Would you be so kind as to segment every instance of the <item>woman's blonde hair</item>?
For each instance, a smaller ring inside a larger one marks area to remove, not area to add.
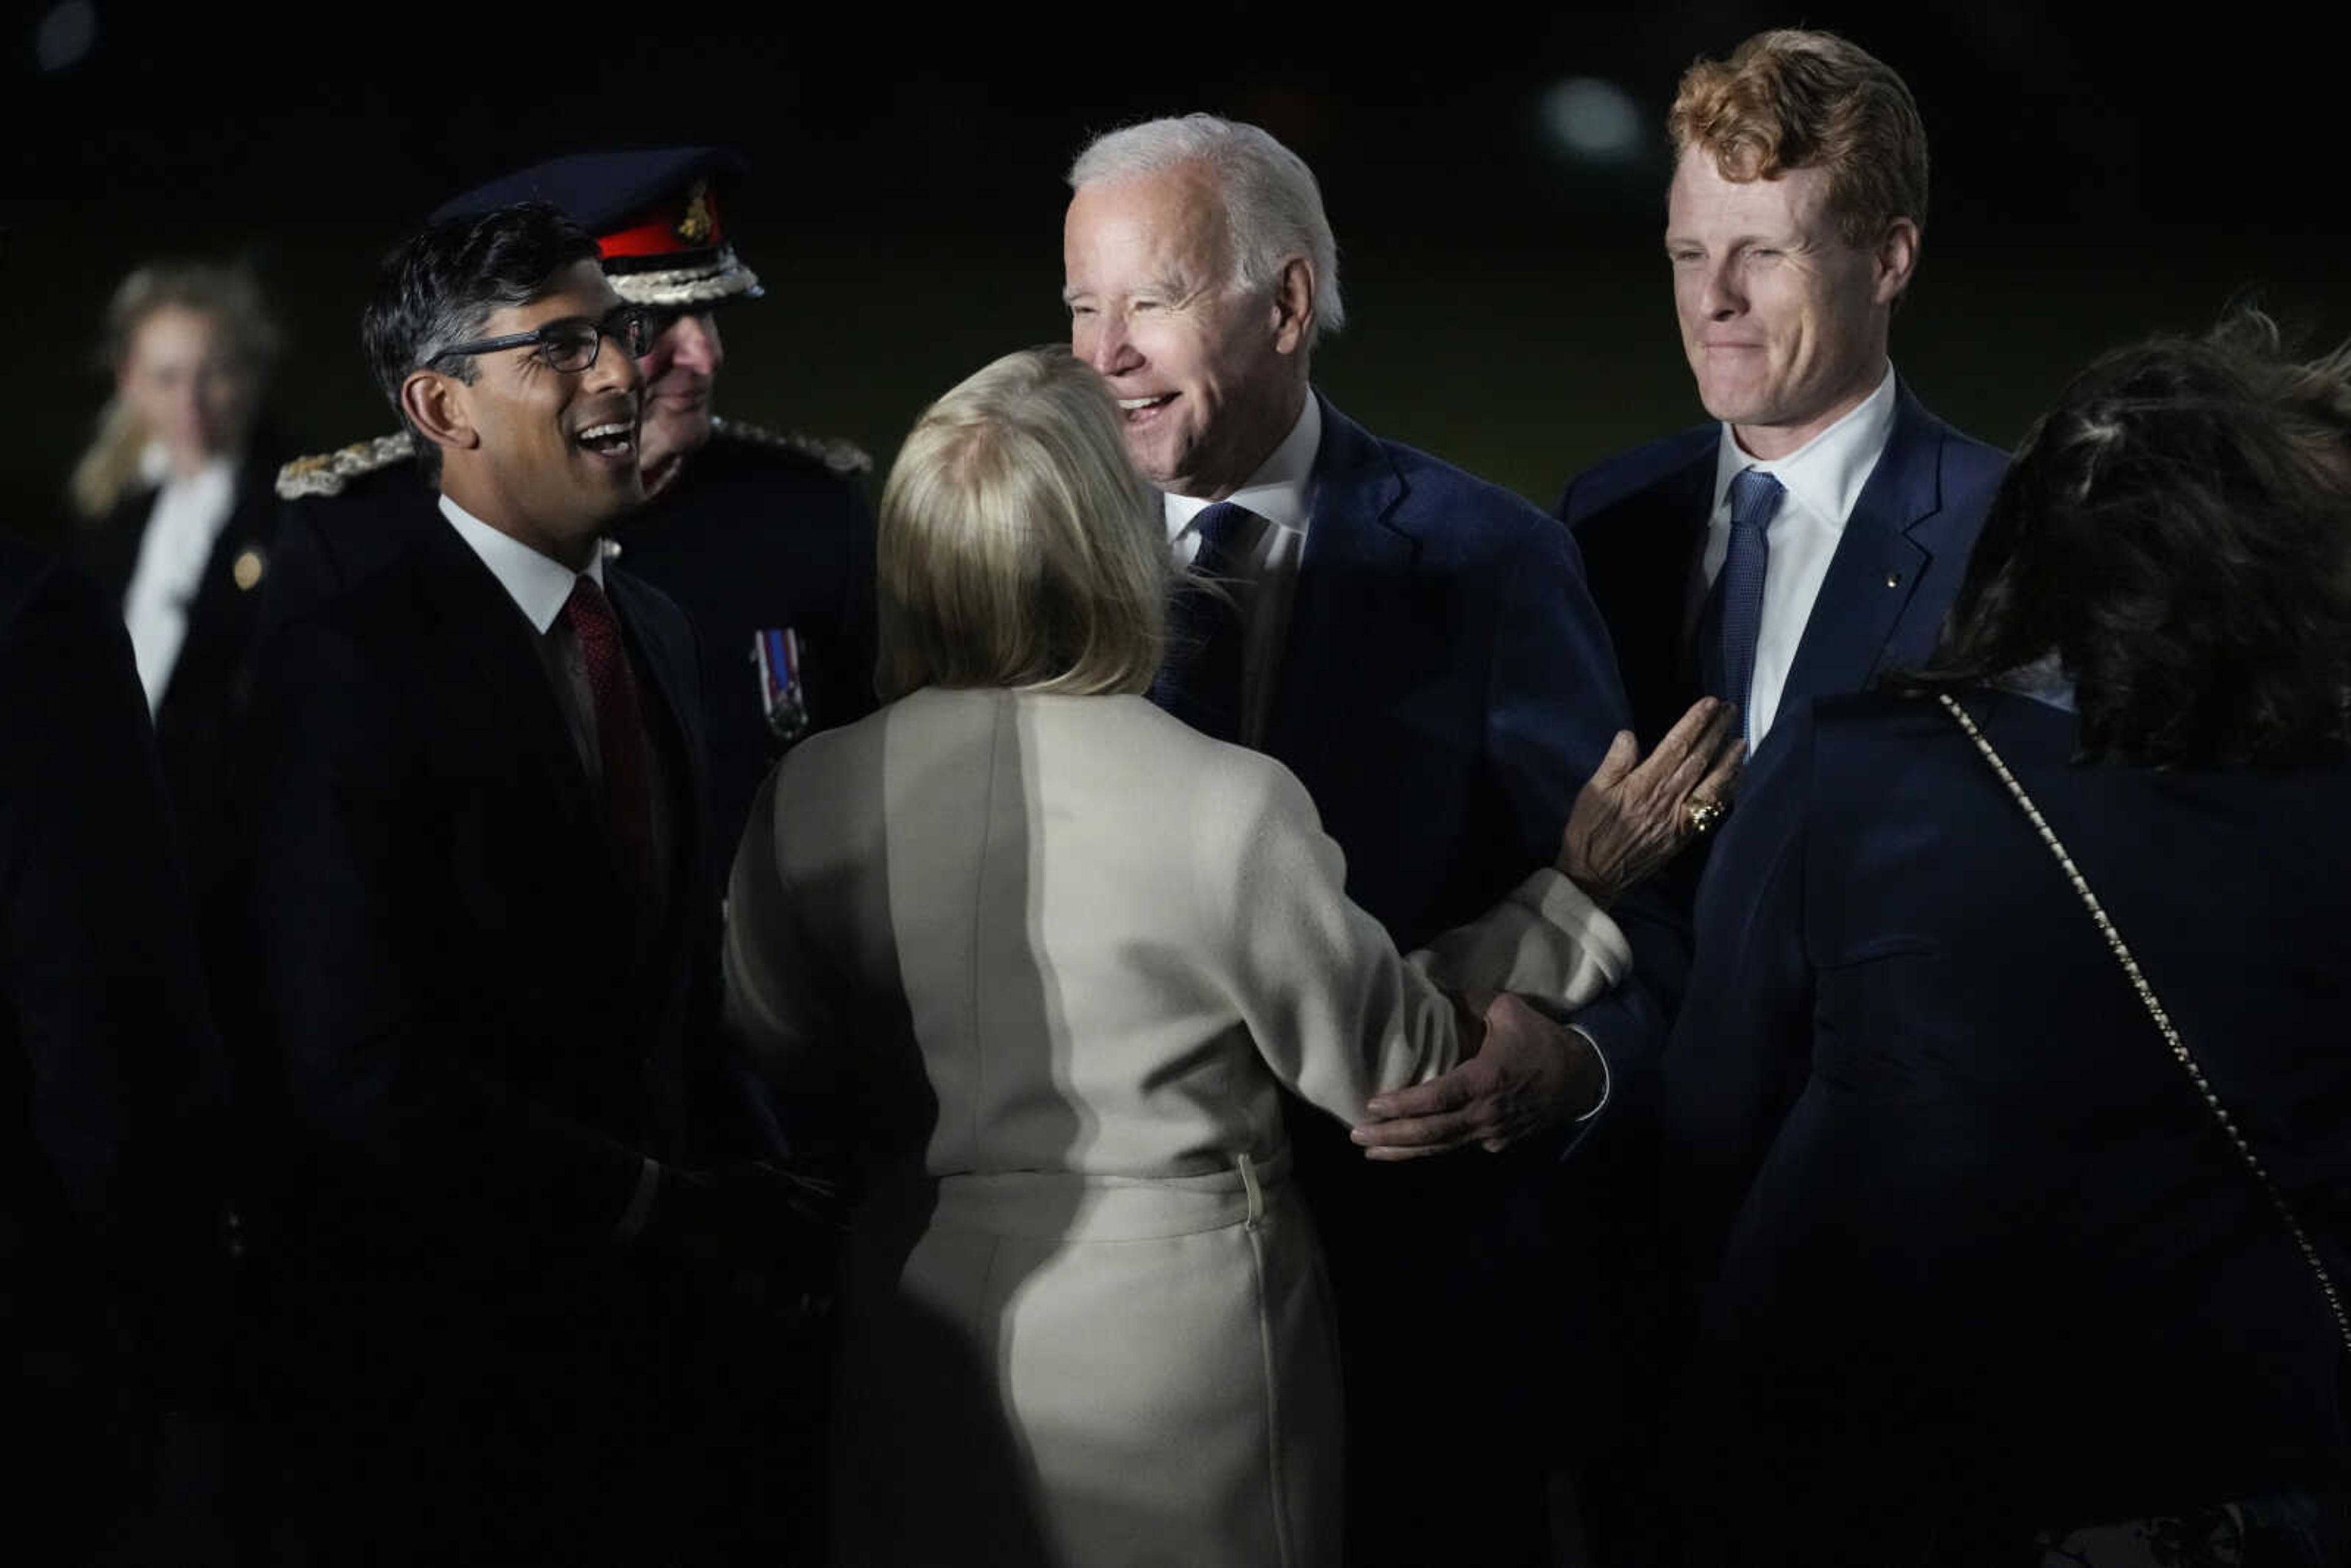
[[[107,306],[99,353],[99,367],[112,375],[121,371],[139,328],[157,310],[172,306],[206,315],[215,321],[226,344],[256,382],[266,374],[280,348],[279,331],[266,308],[257,280],[245,266],[192,262],[162,262],[139,267],[126,277]],[[88,520],[104,518],[132,485],[148,434],[124,400],[117,394],[102,408],[92,441],[78,461],[68,485],[75,508]]]
[[[877,539],[877,582],[881,656],[876,685],[885,702],[925,685],[1011,688],[1076,695],[1144,692],[1161,664],[1172,569],[1159,497],[1129,459],[1114,403],[1098,374],[1061,347],[1009,353],[961,382],[927,409],[904,442],[883,490]]]

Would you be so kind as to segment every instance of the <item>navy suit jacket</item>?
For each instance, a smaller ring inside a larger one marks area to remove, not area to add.
[[[1553,861],[1574,796],[1627,719],[1606,631],[1586,589],[1574,542],[1525,499],[1405,445],[1375,438],[1324,400],[1322,438],[1312,475],[1311,517],[1263,748],[1299,776],[1347,861],[1347,893],[1407,949],[1484,911],[1532,870]],[[1583,1019],[1612,1047],[1655,1050],[1662,1030],[1639,998],[1621,993]]]
[[[674,877],[658,923],[637,907],[609,849],[595,796],[523,616],[420,486],[379,567],[275,632],[255,711],[257,845],[254,928],[270,1061],[290,1138],[291,1214],[302,1248],[345,1269],[389,1268],[417,1277],[487,1270],[506,1281],[544,1273],[550,1259],[595,1257],[632,1199],[644,1153],[675,1154],[690,1084],[715,1003],[716,904],[700,893],[705,786],[695,644],[682,613],[654,589],[608,570],[607,591],[629,643],[647,724],[669,788]]]
[[[1773,726],[1813,698],[1862,690],[1886,669],[1917,665],[1931,653],[2005,466],[2006,455],[1945,424],[1898,383],[1895,418],[1883,453],[1858,497],[1807,621]],[[1558,507],[1583,550],[1593,598],[1605,620],[1645,752],[1704,694],[1688,606],[1707,541],[1721,425],[1709,423],[1603,462],[1571,482]],[[1703,845],[1664,871],[1635,903],[1675,935],[1653,938],[1637,955],[1669,1020],[1687,981],[1687,914],[1708,854]]]
[[[1758,1562],[1783,1526],[1806,1561],[1884,1560],[1885,1531],[1972,1514],[2074,1525],[2165,1511],[2346,1474],[2339,1343],[2314,1281],[2258,1184],[2220,1134],[2043,841],[1970,741],[1935,702],[1872,695],[1823,701],[1775,732],[1721,838],[1700,897],[1694,984],[1663,1063],[1671,1218],[1690,1309],[1702,1309],[1683,1428],[1690,1496],[1716,1500]],[[2085,875],[2179,1029],[2335,1273],[2351,1279],[2351,1053],[2341,1048],[2351,1003],[2351,766],[2275,771],[2078,764],[2073,716],[2015,694],[1982,692],[1964,699]],[[1823,1531],[1857,1531],[1849,1560]]]
[[[2004,467],[2005,455],[1935,418],[1903,384],[1885,451],[1858,497],[1810,616],[1779,707],[1783,716],[1815,697],[1861,690],[1883,669],[1920,663],[1931,652]],[[1643,747],[1653,745],[1702,693],[1695,643],[1685,632],[1692,582],[1704,552],[1720,436],[1720,424],[1709,423],[1602,463],[1571,483],[1559,507],[1583,552],[1593,593],[1609,626]]]
[[[1324,401],[1305,546],[1263,748],[1298,774],[1346,859],[1348,894],[1406,948],[1482,912],[1534,868],[1552,862],[1574,796],[1628,719],[1604,629],[1585,589],[1573,539],[1524,499],[1419,452],[1371,435]],[[1475,1323],[1521,1370],[1540,1364],[1544,1293],[1531,1282],[1526,1255],[1550,1151],[1375,1166],[1320,1114],[1291,1118],[1300,1174],[1327,1249],[1347,1370],[1350,1562],[1517,1561],[1540,1528],[1541,1449],[1515,1439],[1537,1418],[1538,1380],[1388,1379],[1379,1374],[1425,1351],[1429,1323]],[[1655,1058],[1663,1028],[1636,981],[1579,1014],[1613,1063]],[[1457,1499],[1486,1499],[1466,1520]],[[1433,1450],[1422,1433],[1452,1434]]]

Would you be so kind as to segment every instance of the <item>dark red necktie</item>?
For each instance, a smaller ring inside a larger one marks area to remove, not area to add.
[[[622,865],[647,894],[655,890],[651,768],[641,704],[617,620],[607,596],[590,576],[580,575],[560,615],[579,643],[593,697],[607,827]]]

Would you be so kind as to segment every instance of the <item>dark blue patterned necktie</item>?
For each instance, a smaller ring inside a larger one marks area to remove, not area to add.
[[[1750,466],[1735,476],[1729,487],[1730,509],[1729,545],[1714,586],[1708,633],[1708,684],[1713,694],[1739,706],[1741,737],[1750,735],[1751,687],[1761,623],[1765,581],[1769,561],[1768,528],[1784,496],[1784,487],[1771,476]]]
[[[1169,601],[1169,650],[1149,694],[1152,701],[1202,733],[1217,739],[1237,742],[1240,739],[1244,632],[1237,603],[1209,590],[1199,579],[1217,580],[1231,588],[1241,574],[1238,550],[1254,515],[1228,501],[1203,508],[1191,526],[1200,540],[1190,576],[1182,581]]]

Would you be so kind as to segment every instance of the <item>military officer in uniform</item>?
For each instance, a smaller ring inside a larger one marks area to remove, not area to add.
[[[563,157],[510,174],[443,204],[434,220],[477,214],[520,200],[549,201],[597,237],[606,277],[622,299],[660,312],[655,341],[639,364],[645,388],[640,452],[647,505],[615,531],[629,570],[669,594],[690,614],[701,639],[711,761],[713,885],[722,886],[752,794],[779,752],[801,734],[861,716],[873,708],[872,525],[862,482],[871,459],[847,442],[775,432],[713,413],[713,388],[724,357],[718,310],[762,297],[759,279],[735,252],[720,206],[744,166],[724,149],[695,147]],[[417,483],[405,435],[391,435],[286,465],[278,484],[301,525],[305,574],[323,571],[328,590],[365,570],[389,525],[378,524]]]

